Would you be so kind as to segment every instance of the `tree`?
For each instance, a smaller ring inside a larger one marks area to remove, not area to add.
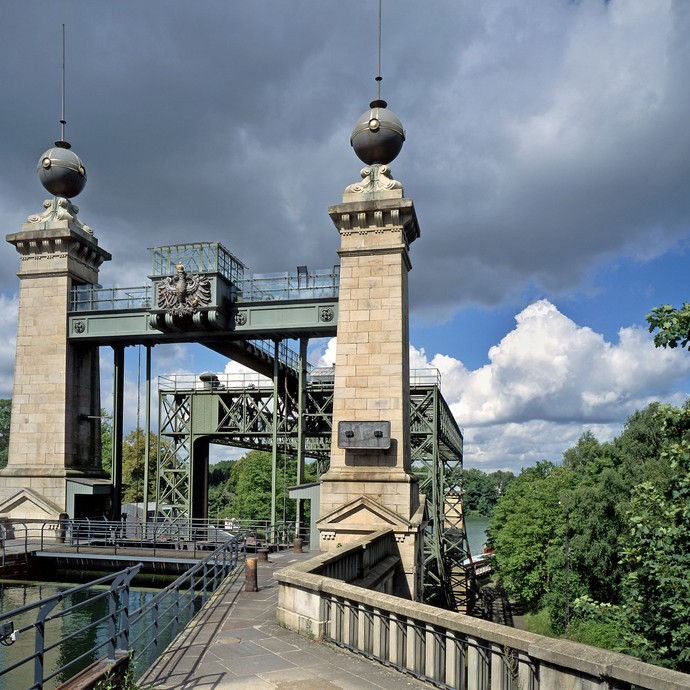
[[[510,472],[498,471],[488,474],[476,468],[462,470],[463,508],[467,513],[476,512],[486,517],[491,517],[497,502],[515,476]]]
[[[11,410],[11,400],[0,400],[0,470],[7,466],[10,432]]]
[[[227,460],[216,463],[209,468],[208,516],[212,519],[218,519],[226,517],[232,517],[230,509],[231,503],[235,496],[236,475],[232,471],[237,461],[235,460]]]
[[[520,473],[497,504],[490,527],[496,549],[497,571],[508,593],[519,598],[529,609],[546,608],[553,630],[559,635],[572,623],[567,634],[577,640],[635,654],[646,660],[690,672],[690,578],[686,577],[690,569],[690,400],[680,409],[655,403],[629,417],[621,434],[610,443],[601,443],[588,431],[564,454],[562,467],[545,462]]]
[[[141,502],[144,498],[145,434],[144,429],[138,428],[131,432],[123,439],[122,460],[122,466],[123,502]],[[157,437],[154,433],[150,433],[149,438],[150,451],[148,476],[149,496],[155,496],[156,468],[156,457]]]
[[[467,513],[477,512],[488,516],[489,506],[489,501],[488,497],[493,489],[487,475],[479,469],[471,468],[462,470],[463,511]]]
[[[664,305],[654,308],[646,317],[650,333],[657,332],[654,336],[655,347],[665,347],[675,348],[680,344],[681,348],[690,348],[690,303],[684,302],[678,310],[670,305]]]
[[[563,455],[563,465],[572,469],[577,472],[581,472],[592,467],[598,462],[602,455],[602,448],[598,441],[592,432],[589,430],[582,434],[576,443],[572,448],[566,450]]]
[[[229,478],[235,494],[227,509],[229,516],[247,519],[271,519],[271,472],[272,458],[271,453],[262,451],[250,451],[233,465]],[[296,478],[296,459],[279,455],[278,460],[277,487],[277,519],[281,521],[285,512],[285,520],[290,521],[295,520],[295,501],[288,498],[285,488],[293,484]]]
[[[560,498],[565,490],[572,487],[574,476],[572,470],[543,460],[534,467],[523,469],[516,479],[510,483],[503,496],[496,506],[489,528],[489,533],[494,545],[499,576],[508,594],[517,598],[529,608],[537,608],[544,598],[551,591],[555,575],[563,568],[563,539],[565,531],[565,514]]]
[[[105,409],[100,409],[101,427],[101,466],[107,473],[112,475],[113,434],[112,416],[108,415]]]
[[[236,461],[234,460],[223,460],[209,466],[209,474],[208,478],[209,486],[215,486],[227,483],[230,478],[231,471]]]
[[[663,489],[651,482],[644,482],[635,488],[629,513],[630,529],[624,540],[624,562],[629,570],[623,583],[625,605],[623,611],[631,651],[647,661],[672,667],[683,672],[690,672],[690,579],[687,574],[690,570],[690,401],[681,409],[661,405],[659,411],[667,441],[663,454],[669,459],[672,473],[670,482]]]

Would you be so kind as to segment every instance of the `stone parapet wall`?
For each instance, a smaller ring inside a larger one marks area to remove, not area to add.
[[[690,675],[644,663],[633,657],[565,640],[549,638],[363,588],[318,574],[322,566],[323,555],[296,566],[277,571],[274,576],[279,584],[278,622],[292,630],[329,641],[445,687],[462,687],[468,690],[505,690],[521,688],[536,690],[609,690],[613,687],[623,689],[635,687],[639,690],[687,690],[690,686]],[[332,558],[339,557],[336,552],[325,555]],[[348,548],[362,548],[362,543]]]

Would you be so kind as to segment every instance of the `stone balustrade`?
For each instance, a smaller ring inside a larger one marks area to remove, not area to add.
[[[471,690],[686,690],[690,687],[690,675],[644,663],[632,657],[565,640],[549,638],[385,594],[386,584],[397,566],[393,531],[383,530],[310,560],[274,573],[279,584],[278,623],[316,639],[324,639],[443,688],[460,688]]]

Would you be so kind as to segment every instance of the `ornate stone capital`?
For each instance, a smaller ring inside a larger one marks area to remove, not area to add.
[[[348,201],[393,198],[403,198],[403,188],[401,183],[393,178],[391,170],[387,165],[380,165],[376,164],[363,168],[360,173],[363,181],[349,185],[345,190],[343,197],[344,202]]]
[[[79,210],[77,206],[72,204],[67,198],[61,197],[56,197],[44,201],[43,204],[45,211],[39,214],[32,215],[27,218],[28,222],[33,224],[46,223],[50,223],[56,221],[67,221],[89,235],[93,235],[93,230],[89,226],[84,224],[76,217]]]

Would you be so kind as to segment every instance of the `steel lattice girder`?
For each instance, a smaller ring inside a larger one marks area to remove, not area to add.
[[[159,391],[161,441],[159,445],[157,503],[191,514],[191,464],[193,460],[192,441],[202,437],[213,443],[262,450],[272,450],[274,409],[278,405],[278,434],[280,447],[288,452],[297,453],[298,429],[301,423],[305,442],[304,454],[319,461],[319,474],[327,469],[331,443],[333,392],[332,383],[307,384],[301,418],[294,399],[286,393],[274,400],[273,388],[252,386],[210,390],[200,389]],[[424,535],[424,598],[456,609],[463,608],[467,601],[465,571],[462,564],[468,555],[461,500],[461,480],[463,441],[462,434],[436,384],[410,385],[410,408],[411,451],[414,471],[420,482],[420,492],[427,496],[428,525]],[[205,398],[203,405],[193,403]]]

